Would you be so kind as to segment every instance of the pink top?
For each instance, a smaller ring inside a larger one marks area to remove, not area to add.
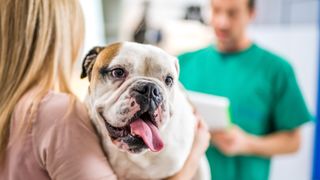
[[[62,93],[49,92],[42,100],[36,113],[31,119],[31,127],[25,134],[18,134],[17,128],[21,125],[25,126],[29,124],[26,122],[30,109],[30,104],[33,100],[31,97],[31,91],[22,98],[16,106],[12,117],[9,142],[6,153],[6,159],[3,166],[0,170],[0,180],[47,180],[51,179],[56,180],[95,180],[116,179],[116,177],[111,169],[105,156],[97,136],[87,114],[85,107],[77,99],[70,108],[70,102],[71,98],[67,95]]]

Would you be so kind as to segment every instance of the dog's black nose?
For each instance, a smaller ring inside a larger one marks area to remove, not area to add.
[[[155,83],[147,82],[141,82],[134,87],[132,92],[133,92],[137,102],[140,106],[141,110],[145,112],[146,111],[154,112],[162,101],[163,99],[160,88]]]
[[[153,99],[154,98],[159,98],[160,96],[160,89],[153,83],[147,83],[143,85],[137,88],[136,87],[136,91],[140,93],[141,94]]]

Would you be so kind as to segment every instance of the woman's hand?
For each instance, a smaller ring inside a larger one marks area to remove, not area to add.
[[[196,173],[201,157],[205,155],[204,154],[209,145],[210,139],[210,134],[208,130],[207,126],[201,117],[196,113],[195,113],[198,122],[197,123],[195,127],[195,135],[191,151],[182,169],[175,175],[167,179],[172,180],[185,180],[192,179],[192,178]]]
[[[196,130],[193,144],[192,148],[191,153],[190,155],[199,156],[199,158],[204,155],[204,154],[208,147],[210,143],[210,134],[207,126],[201,117],[197,115],[198,122],[196,126]]]

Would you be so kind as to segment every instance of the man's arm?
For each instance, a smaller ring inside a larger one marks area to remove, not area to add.
[[[250,135],[250,139],[248,143],[248,149],[250,154],[258,155],[263,156],[271,156],[281,154],[291,153],[295,152],[299,149],[300,145],[300,129],[298,128],[293,130],[284,132],[277,132],[263,137],[251,136]]]
[[[267,156],[267,157],[280,154],[292,153],[298,150],[300,145],[300,132],[299,128],[289,131],[276,132],[269,135],[263,136],[261,137],[252,135],[245,132],[237,126],[235,126],[230,129],[223,131],[215,132],[211,133],[212,143],[216,145],[221,151],[228,155],[250,155]]]

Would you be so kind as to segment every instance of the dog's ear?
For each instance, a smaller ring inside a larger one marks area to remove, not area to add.
[[[91,72],[94,64],[98,55],[105,47],[94,47],[88,52],[84,59],[82,64],[82,68],[81,79],[87,77],[87,75],[90,82],[91,77]]]

